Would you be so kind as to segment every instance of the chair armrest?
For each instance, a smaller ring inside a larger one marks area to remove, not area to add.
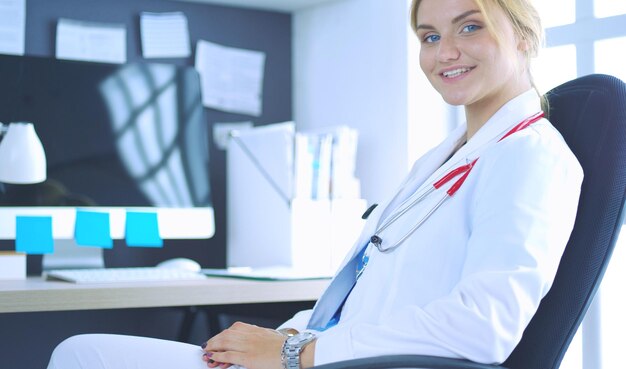
[[[494,365],[476,363],[465,360],[439,357],[418,355],[389,355],[367,358],[356,359],[316,366],[312,369],[382,369],[405,368],[451,369],[506,369],[505,367]]]

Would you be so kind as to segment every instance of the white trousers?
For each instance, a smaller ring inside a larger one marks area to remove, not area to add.
[[[207,364],[202,360],[203,350],[197,345],[151,338],[105,334],[89,334],[70,337],[56,347],[49,362],[48,369],[207,369]]]

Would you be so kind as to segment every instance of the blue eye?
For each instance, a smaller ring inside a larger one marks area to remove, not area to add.
[[[424,42],[429,43],[433,43],[439,40],[440,38],[440,36],[438,35],[429,35],[424,38]]]
[[[466,33],[470,33],[478,30],[482,27],[479,26],[474,24],[470,24],[463,27],[462,32]]]

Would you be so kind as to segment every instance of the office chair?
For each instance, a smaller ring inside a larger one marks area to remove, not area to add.
[[[466,369],[557,369],[600,284],[622,226],[624,215],[623,207],[626,193],[626,84],[613,76],[595,74],[581,77],[558,86],[549,92],[550,112],[549,119],[561,133],[583,167],[584,177],[575,225],[558,269],[552,288],[540,304],[537,312],[526,329],[520,342],[509,357],[501,366],[480,364],[463,360],[414,355],[397,355],[351,360],[314,367],[318,369],[372,369],[395,368]]]

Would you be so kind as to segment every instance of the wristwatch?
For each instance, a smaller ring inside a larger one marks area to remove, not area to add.
[[[278,332],[283,335],[287,337],[291,337],[299,333],[296,329],[290,328],[280,328],[282,329],[277,329]]]
[[[312,342],[316,337],[313,333],[309,332],[302,332],[287,338],[283,345],[281,358],[284,369],[301,369],[300,364],[300,354],[304,347],[308,344]]]

